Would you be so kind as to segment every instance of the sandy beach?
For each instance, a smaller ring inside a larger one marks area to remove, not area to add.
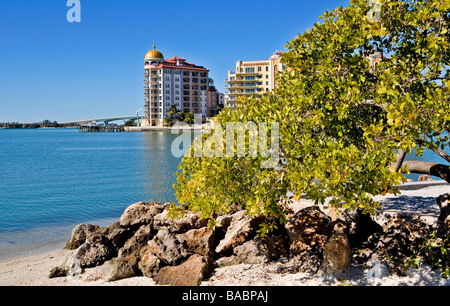
[[[403,285],[450,285],[450,281],[442,278],[439,271],[433,270],[426,266],[419,269],[409,269],[405,277],[390,275],[383,266],[374,265],[373,269],[367,270],[352,264],[345,274],[338,278],[325,274],[290,273],[284,269],[290,263],[285,259],[268,264],[258,264],[254,265],[242,264],[227,267],[217,268],[211,277],[203,282],[201,286],[273,286],[328,285],[386,285],[390,286]],[[54,252],[0,262],[0,285],[5,286],[155,286],[154,280],[146,277],[136,277],[107,283],[103,278],[105,269],[108,269],[108,263],[96,268],[86,269],[84,273],[76,277],[54,278],[49,280],[48,276],[51,269],[62,264],[73,251],[59,250]],[[439,181],[422,183],[418,182],[407,184],[402,187],[402,192],[399,196],[389,195],[376,197],[383,207],[385,213],[392,213],[403,212],[420,216],[428,222],[434,222],[439,214],[439,209],[436,203],[436,199],[439,195],[450,192],[450,185]],[[308,201],[302,199],[293,206],[299,208],[312,204]]]

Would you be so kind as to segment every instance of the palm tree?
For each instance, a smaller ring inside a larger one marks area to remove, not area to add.
[[[175,104],[172,104],[170,108],[169,109],[168,115],[173,118],[174,116],[178,116],[180,111],[177,108]]]
[[[194,115],[190,112],[186,114],[185,115],[184,122],[188,123],[189,124],[193,124],[194,122]]]

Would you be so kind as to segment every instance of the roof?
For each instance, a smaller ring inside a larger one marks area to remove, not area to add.
[[[155,45],[153,45],[153,49],[147,52],[145,58],[146,59],[160,59],[164,60],[164,56],[163,55],[160,51],[156,50]]]
[[[188,69],[201,71],[205,71],[206,72],[211,70],[205,68],[202,66],[198,66],[192,63],[186,62],[186,59],[181,58],[177,56],[175,56],[171,58],[166,60],[161,64],[156,67],[159,68],[180,69]]]

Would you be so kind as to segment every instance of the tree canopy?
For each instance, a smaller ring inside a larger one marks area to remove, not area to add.
[[[375,213],[380,207],[372,196],[400,192],[393,187],[405,181],[404,172],[430,167],[435,166],[403,162],[404,153],[411,152],[413,147],[419,156],[425,148],[433,150],[445,158],[449,158],[443,151],[449,144],[448,129],[450,117],[449,80],[450,3],[446,0],[418,0],[412,1],[380,0],[379,20],[370,17],[374,8],[365,0],[352,0],[347,8],[340,7],[324,13],[313,27],[289,42],[281,61],[288,68],[278,75],[278,87],[274,92],[239,100],[235,111],[225,108],[217,117],[217,122],[223,126],[230,122],[266,122],[270,136],[271,123],[276,122],[278,126],[279,162],[276,167],[262,168],[261,162],[270,159],[266,154],[254,154],[249,149],[244,156],[202,156],[186,155],[181,162],[175,188],[179,202],[213,220],[217,213],[227,211],[233,204],[246,208],[250,215],[261,215],[269,219],[284,221],[284,204],[291,192],[295,200],[303,195],[319,204],[329,199],[328,205],[349,210],[362,209],[366,213]],[[202,145],[217,150],[225,150],[221,144],[232,145],[229,139],[206,133],[201,138]],[[262,223],[261,232],[271,231],[276,223]],[[250,147],[252,132],[248,132],[245,138],[246,148]],[[449,172],[448,166],[442,166],[441,172]]]

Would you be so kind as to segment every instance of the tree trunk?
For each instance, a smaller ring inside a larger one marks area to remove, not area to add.
[[[434,176],[439,177],[450,183],[450,166],[431,162],[417,161],[404,161],[402,166],[402,170],[404,170],[405,166],[408,166],[408,170],[412,173],[423,174],[433,175]]]
[[[398,172],[402,166],[406,155],[406,152],[404,150],[400,149],[399,148],[397,155],[397,157],[396,162],[394,168],[395,166],[395,171]]]

